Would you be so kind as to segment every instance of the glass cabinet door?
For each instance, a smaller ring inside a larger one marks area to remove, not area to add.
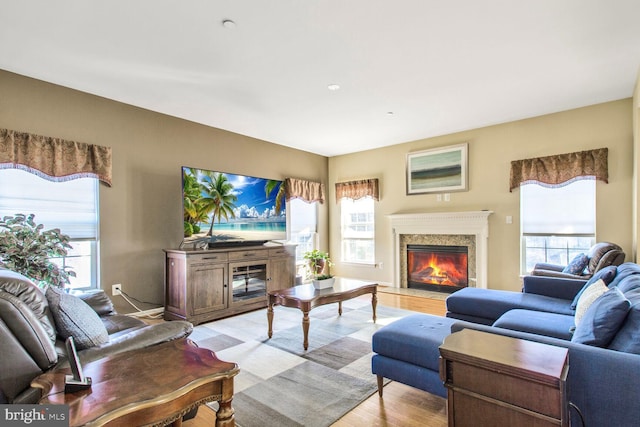
[[[232,286],[231,289],[231,303],[242,303],[246,301],[252,301],[256,298],[266,298],[267,280],[267,263],[263,261],[254,262],[236,263],[230,265],[231,279]]]

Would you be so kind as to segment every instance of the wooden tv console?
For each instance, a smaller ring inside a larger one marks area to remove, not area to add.
[[[173,249],[165,249],[165,303],[164,316],[165,320],[185,320],[197,324],[253,310],[267,306],[267,295],[268,291],[294,286],[295,278],[295,245],[264,244],[266,245],[202,250],[196,249],[177,250]]]

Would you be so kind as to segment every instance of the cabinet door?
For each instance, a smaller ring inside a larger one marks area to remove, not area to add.
[[[190,286],[190,303],[192,307],[192,315],[198,315],[218,310],[225,309],[227,305],[227,296],[226,287],[227,269],[226,264],[195,264],[190,266],[189,276]]]
[[[270,260],[269,271],[269,278],[267,288],[268,291],[289,288],[294,285],[295,277],[295,259],[290,256],[279,258],[274,258]]]

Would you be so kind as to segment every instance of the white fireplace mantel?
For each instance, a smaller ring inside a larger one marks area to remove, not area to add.
[[[489,235],[488,218],[494,212],[484,211],[451,212],[420,213],[404,214],[392,214],[388,216],[390,220],[394,242],[394,263],[395,287],[401,283],[400,272],[400,236],[407,234],[417,234],[434,235],[438,234],[457,235],[474,235],[476,239],[476,281],[475,286],[481,288],[487,288],[488,252],[488,239]]]

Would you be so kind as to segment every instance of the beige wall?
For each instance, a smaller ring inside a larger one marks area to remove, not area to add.
[[[617,242],[630,256],[632,247],[632,179],[633,175],[632,100],[627,99],[554,114],[433,138],[426,139],[364,152],[329,158],[330,204],[330,248],[333,261],[340,261],[340,218],[335,199],[333,183],[352,179],[377,177],[380,181],[381,199],[376,205],[376,262],[383,262],[383,268],[348,265],[337,262],[333,271],[340,275],[353,276],[384,282],[393,282],[393,250],[389,214],[446,211],[456,212],[488,209],[494,212],[490,217],[488,282],[490,288],[520,290],[519,251],[519,189],[509,193],[509,168],[512,160],[606,147],[609,147],[609,184],[597,182],[597,240]],[[437,202],[435,194],[406,196],[405,191],[405,163],[406,153],[464,142],[469,142],[469,192],[451,193],[451,202]],[[513,224],[506,224],[506,216],[513,216]]]
[[[100,185],[101,284],[109,293],[112,284],[121,283],[124,291],[140,300],[163,304],[163,248],[176,247],[181,242],[182,228],[181,165],[190,166],[277,179],[296,177],[327,182],[327,158],[152,112],[58,86],[0,71],[0,127],[113,147],[113,184],[111,188]],[[320,207],[321,243],[327,246],[327,204]],[[133,311],[119,298],[113,298],[121,312]]]
[[[632,261],[638,262],[637,245],[640,240],[640,215],[638,207],[638,202],[640,199],[640,190],[639,173],[638,168],[640,164],[640,70],[639,70],[634,92],[633,99],[632,115],[633,119],[633,162],[634,166],[633,175],[633,233],[633,248]]]

